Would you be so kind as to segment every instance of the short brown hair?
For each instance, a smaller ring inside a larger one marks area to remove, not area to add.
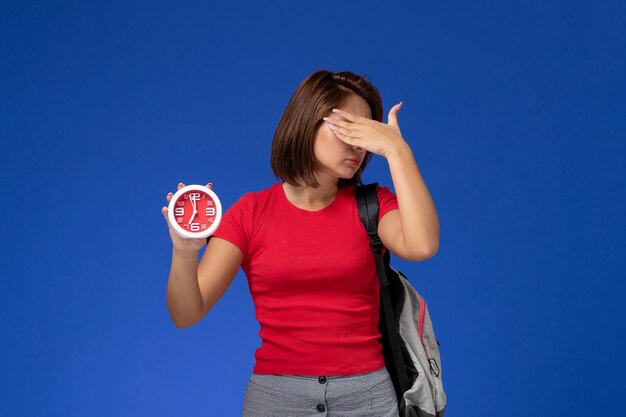
[[[294,186],[298,185],[296,179],[301,179],[307,186],[319,187],[314,175],[318,163],[314,155],[314,139],[318,128],[324,122],[322,118],[332,112],[332,108],[339,108],[352,93],[361,97],[369,104],[373,120],[382,121],[382,101],[379,91],[370,81],[368,75],[360,76],[348,71],[332,73],[326,70],[319,70],[307,77],[298,87],[292,96],[285,109],[276,129],[273,140],[270,159],[272,171],[276,177]],[[372,156],[370,152],[366,152],[363,162],[355,174],[351,179],[339,179],[339,187],[352,183],[361,183],[361,174]]]

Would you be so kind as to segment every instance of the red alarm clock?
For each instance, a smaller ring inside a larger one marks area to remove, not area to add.
[[[168,212],[169,221],[174,231],[183,238],[205,238],[213,234],[219,225],[222,215],[222,207],[219,199],[215,193],[207,187],[200,185],[192,184],[181,188],[173,195],[169,203]]]

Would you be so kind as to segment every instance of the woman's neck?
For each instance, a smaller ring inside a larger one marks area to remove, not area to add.
[[[318,210],[326,207],[331,204],[337,195],[338,187],[338,179],[334,179],[331,181],[322,182],[318,180],[320,186],[316,188],[309,186],[294,186],[286,182],[283,183],[283,189],[288,200],[293,204],[307,210]]]

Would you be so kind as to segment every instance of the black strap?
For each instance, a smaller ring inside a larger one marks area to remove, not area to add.
[[[394,318],[385,263],[382,253],[383,244],[377,233],[379,209],[377,193],[377,182],[366,185],[356,187],[356,199],[360,218],[368,234],[376,262],[377,271],[380,283],[381,305],[383,312],[384,325],[380,327],[387,333],[382,336],[388,340],[393,359],[393,365],[386,364],[394,385],[399,402],[403,393],[410,388],[408,376],[401,349],[397,322]]]
[[[387,278],[384,266],[384,262],[378,262],[378,258],[382,258],[382,251],[383,245],[378,235],[377,231],[378,225],[379,207],[377,195],[377,183],[367,184],[356,188],[357,205],[360,217],[370,239],[370,244],[375,256],[378,276],[382,287],[388,286]]]

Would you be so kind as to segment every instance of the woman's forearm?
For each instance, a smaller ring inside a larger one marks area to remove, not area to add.
[[[402,233],[405,248],[431,256],[438,250],[440,234],[440,224],[433,200],[421,175],[409,144],[403,143],[392,152],[386,156],[389,166],[398,202],[402,227]]]
[[[173,248],[172,257],[172,262],[168,281],[166,298],[169,312],[174,324],[178,327],[187,327],[195,323],[201,315],[202,309],[202,298],[198,283],[197,271],[198,269],[198,251],[178,251]]]

